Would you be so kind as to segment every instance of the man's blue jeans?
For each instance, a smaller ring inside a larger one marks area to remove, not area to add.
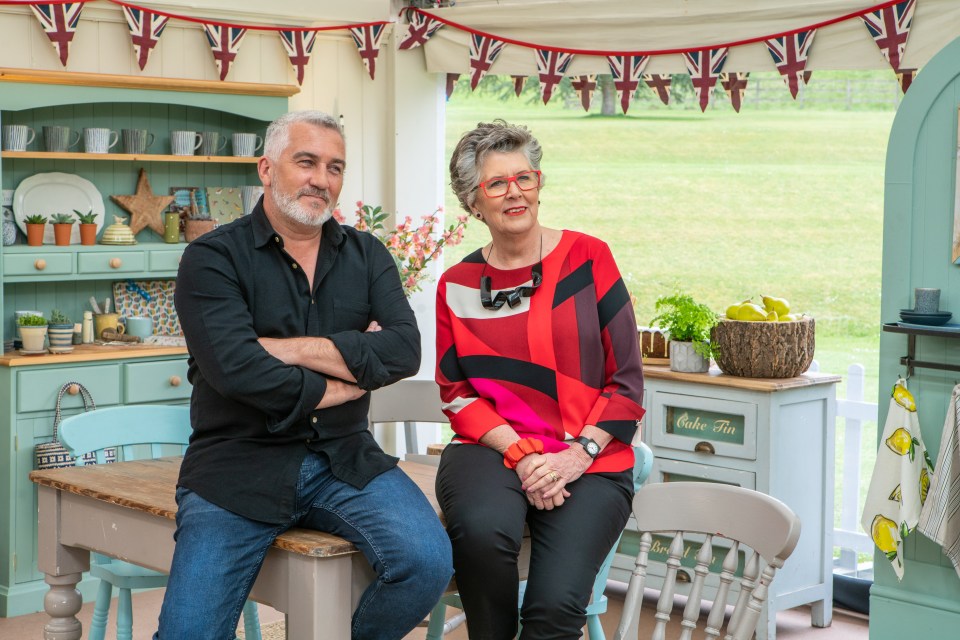
[[[244,604],[262,564],[266,551],[276,537],[293,525],[332,533],[353,542],[363,553],[379,576],[363,594],[352,617],[352,638],[378,640],[401,639],[431,611],[453,574],[449,539],[432,507],[414,483],[398,467],[381,474],[360,490],[333,477],[326,457],[309,452],[302,466],[298,486],[298,509],[290,524],[277,525],[253,521],[213,505],[188,489],[177,488],[176,545],[170,576],[155,640],[232,640]]]

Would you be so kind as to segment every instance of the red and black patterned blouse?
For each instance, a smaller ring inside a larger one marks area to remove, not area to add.
[[[503,271],[486,264],[479,249],[442,274],[437,290],[437,378],[446,415],[450,418],[456,441],[476,444],[490,429],[508,423],[522,437],[532,436],[543,440],[545,452],[557,452],[569,446],[564,440],[579,435],[585,424],[595,425],[614,436],[587,472],[615,472],[632,468],[634,458],[631,444],[642,416],[643,375],[634,314],[629,295],[607,244],[580,232],[564,231],[559,245],[542,260],[543,282],[531,297],[522,297],[519,305],[492,310],[482,307],[479,290],[481,271],[492,278],[492,293],[531,284],[531,267]]]

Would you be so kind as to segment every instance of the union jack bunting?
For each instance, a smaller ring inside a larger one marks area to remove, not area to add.
[[[298,84],[302,86],[306,66],[309,61],[316,38],[316,31],[288,30],[280,30],[279,32],[283,46],[286,51],[291,63],[297,71],[297,78]]]
[[[900,86],[903,93],[906,93],[916,75],[917,71],[916,69],[901,69],[897,75]]]
[[[527,77],[522,75],[513,75],[511,76],[514,81],[514,86],[515,96],[519,97],[524,87]]]
[[[453,92],[460,75],[459,73],[446,73],[446,84],[445,89],[446,99],[449,100]]]
[[[669,105],[670,89],[672,78],[670,74],[643,74],[643,78],[648,87],[655,91],[663,104]]]
[[[169,18],[143,9],[124,5],[123,10],[128,26],[135,55],[140,69],[144,69],[151,51],[156,46]]]
[[[583,75],[575,77],[572,81],[572,88],[577,92],[584,110],[589,112],[592,95],[597,86],[596,75]]]
[[[620,96],[620,101],[623,112],[627,113],[631,98],[638,88],[643,71],[649,60],[649,56],[635,55],[637,56],[606,56],[614,82],[614,86]]]
[[[438,30],[444,25],[440,22],[425,14],[415,11],[408,11],[407,16],[409,22],[407,34],[397,47],[401,50],[405,50],[414,48],[423,44]]]
[[[31,4],[30,7],[59,56],[62,65],[66,67],[69,50],[69,45],[72,40],[76,30],[83,4],[81,1],[76,3],[52,4],[47,3],[41,4]]]
[[[230,65],[236,57],[241,42],[247,29],[232,26],[211,24],[204,23],[203,26],[219,72],[219,77],[221,81],[225,79],[229,71]]]
[[[375,78],[376,60],[378,56],[380,43],[384,32],[384,24],[377,24],[358,27],[352,27],[350,30],[362,61],[372,80]]]
[[[496,39],[476,34],[471,34],[470,45],[471,90],[474,90],[479,82],[486,74],[504,48],[505,43]]]
[[[541,87],[541,94],[544,104],[547,104],[552,96],[552,91],[561,81],[574,56],[572,53],[560,51],[537,49],[537,58],[538,73]]]
[[[733,72],[729,73],[720,73],[720,83],[730,98],[733,107],[737,113],[739,113],[747,83],[749,72]]]
[[[766,45],[773,59],[775,65],[790,90],[792,97],[796,99],[801,78],[805,84],[808,79],[806,75],[805,68],[812,45],[816,30],[809,30],[781,37],[765,40]]]
[[[915,0],[906,0],[895,5],[886,7],[878,11],[869,12],[861,16],[872,37],[895,72],[899,72],[907,39],[910,29],[915,6]]]
[[[695,91],[698,96],[701,109],[704,112],[709,103],[711,94],[722,71],[728,51],[728,47],[713,49],[705,49],[683,53],[683,57]]]

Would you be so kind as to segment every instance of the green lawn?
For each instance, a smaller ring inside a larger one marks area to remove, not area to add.
[[[867,368],[867,400],[876,401],[880,312],[883,179],[887,140],[894,115],[892,111],[831,112],[790,109],[734,113],[728,109],[632,111],[628,116],[604,117],[563,108],[561,104],[544,105],[459,93],[447,105],[447,159],[460,134],[480,122],[499,117],[529,126],[545,148],[542,170],[547,177],[541,197],[540,218],[548,226],[581,230],[602,238],[611,246],[631,293],[636,296],[638,321],[645,325],[653,316],[654,300],[678,286],[720,313],[730,304],[762,293],[787,298],[795,309],[817,319],[816,357],[822,371],[845,374],[850,363],[861,363]],[[447,265],[489,240],[485,227],[474,220],[468,227],[463,244],[446,252]],[[875,425],[870,425],[862,444],[865,463],[875,457]],[[456,199],[448,193],[445,205],[448,212],[460,212]],[[869,477],[866,473],[861,483],[864,494]]]

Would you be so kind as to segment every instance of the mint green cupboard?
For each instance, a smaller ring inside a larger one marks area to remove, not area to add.
[[[913,290],[917,287],[941,288],[940,309],[954,312],[953,322],[960,320],[960,265],[951,263],[957,198],[958,112],[960,105],[960,38],[947,46],[923,68],[906,94],[893,123],[886,160],[881,315],[878,322],[897,322],[899,310],[913,306]],[[960,578],[939,547],[916,531],[905,540],[905,576],[899,583],[883,553],[875,553],[875,579],[870,598],[870,640],[900,640],[904,638],[955,639],[960,632]],[[960,377],[958,372],[916,367],[907,384],[915,397],[923,438],[932,458],[936,459],[951,390]],[[884,331],[881,336],[880,359],[880,425],[885,420],[890,390],[898,376],[907,373],[899,360],[908,352],[908,336]],[[916,337],[916,359],[952,366],[960,366],[960,340],[924,335]]]
[[[146,169],[154,194],[166,194],[170,186],[239,186],[258,183],[255,160],[220,157],[184,159],[168,156],[170,130],[215,130],[228,137],[233,132],[254,132],[263,137],[267,123],[287,110],[287,98],[297,90],[289,86],[169,80],[163,87],[135,78],[86,74],[89,85],[51,84],[40,73],[36,82],[0,82],[0,124],[26,124],[37,130],[37,140],[24,152],[0,152],[0,185],[11,191],[24,179],[37,173],[60,172],[79,175],[92,182],[104,197],[106,227],[117,216],[128,217],[107,196],[134,193],[140,167]],[[48,589],[37,569],[37,520],[36,491],[27,476],[34,464],[34,445],[51,439],[56,391],[66,382],[79,382],[90,390],[99,407],[139,403],[183,404],[189,400],[190,388],[186,374],[186,349],[179,347],[127,349],[102,347],[88,351],[78,348],[72,354],[26,357],[8,351],[0,359],[0,618],[43,610],[43,598]],[[14,310],[63,310],[75,321],[80,319],[91,295],[101,300],[111,295],[114,281],[173,279],[184,244],[167,244],[150,229],[144,229],[133,246],[0,246],[0,337],[8,341],[15,333]],[[120,154],[98,157],[83,153],[46,154],[42,150],[42,126],[63,124],[80,131],[83,127],[146,128],[157,137],[147,155],[135,157]],[[66,415],[83,410],[79,396],[67,394],[63,403]],[[79,586],[86,600],[93,597],[95,586],[85,579]]]

